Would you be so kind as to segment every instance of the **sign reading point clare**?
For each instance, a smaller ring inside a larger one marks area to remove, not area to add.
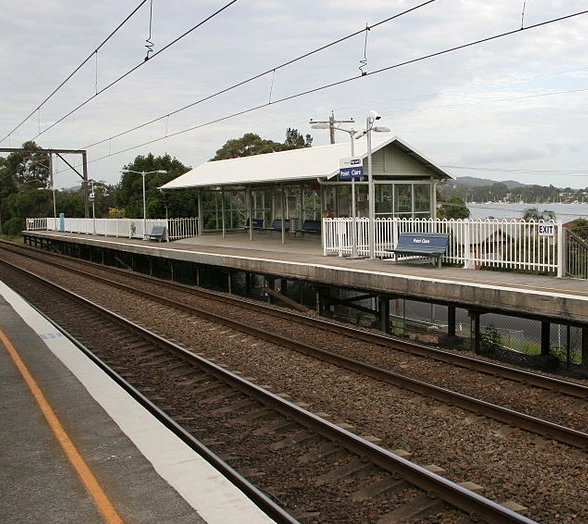
[[[361,158],[349,157],[347,158],[342,158],[340,161],[340,170],[339,175],[340,179],[349,179],[361,177],[363,176],[363,162]]]

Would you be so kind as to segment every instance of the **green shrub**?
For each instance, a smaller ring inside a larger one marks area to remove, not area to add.
[[[17,217],[12,217],[3,224],[3,232],[5,235],[15,237],[20,236],[21,232],[25,229],[25,222],[23,218]]]
[[[488,325],[485,329],[481,336],[481,341],[480,345],[481,353],[490,356],[494,356],[498,352],[501,347],[501,337],[494,325]]]

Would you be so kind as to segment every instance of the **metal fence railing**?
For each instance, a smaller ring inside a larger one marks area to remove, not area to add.
[[[27,231],[36,231],[41,230],[69,232],[79,234],[89,234],[127,238],[144,238],[151,231],[154,226],[162,226],[166,227],[167,240],[173,240],[193,237],[199,235],[199,222],[197,218],[151,219],[135,219],[101,218],[61,218],[29,218],[26,222]]]
[[[588,243],[573,232],[566,229],[566,243],[567,247],[566,254],[566,276],[582,279],[588,279]]]
[[[484,267],[502,269],[508,271],[528,271],[588,279],[588,243],[570,231],[564,229],[562,223],[537,221],[525,221],[518,219],[476,219],[454,220],[386,218],[375,220],[374,234],[375,242],[373,253],[376,258],[397,260],[397,256],[391,250],[397,245],[400,232],[445,233],[449,235],[448,247],[442,261],[448,264],[460,265],[469,269]],[[26,225],[27,231],[48,230],[129,238],[143,238],[155,226],[165,226],[169,240],[193,237],[201,233],[199,220],[195,218],[151,219],[114,219],[50,218],[27,218]],[[369,237],[369,220],[365,218],[324,218],[322,222],[323,255],[370,257]]]
[[[492,267],[515,270],[552,273],[563,277],[563,250],[558,249],[558,239],[562,239],[563,227],[561,223],[538,221],[483,219],[450,220],[389,218],[375,220],[375,244],[373,252],[375,257],[396,259],[397,255],[390,251],[397,243],[400,232],[443,233],[449,234],[449,241],[446,253],[442,260],[446,263],[462,265],[466,268]],[[341,256],[369,256],[369,222],[367,218],[350,219],[346,218],[323,219],[323,250],[325,255],[334,254]]]

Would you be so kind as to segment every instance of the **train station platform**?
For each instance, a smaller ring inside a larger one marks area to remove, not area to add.
[[[173,260],[298,280],[309,281],[323,285],[350,288],[379,294],[452,304],[456,306],[582,326],[588,326],[588,280],[571,279],[509,271],[464,269],[460,267],[444,266],[440,268],[431,264],[397,263],[393,260],[324,256],[320,240],[317,236],[294,237],[288,235],[284,242],[279,234],[255,233],[252,239],[244,231],[224,235],[210,234],[169,242],[156,242],[144,240],[44,231],[25,233],[33,238],[87,245]]]
[[[50,523],[81,522],[88,524],[108,522],[163,523],[267,523],[272,521],[247,499],[238,489],[168,431],[88,359],[55,327],[0,281],[0,441],[0,521],[13,524],[36,522]]]

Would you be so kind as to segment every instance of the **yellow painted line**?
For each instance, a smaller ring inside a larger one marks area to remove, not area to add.
[[[65,431],[43,393],[5,333],[0,328],[0,340],[5,346],[16,366],[25,380],[56,438],[88,491],[105,520],[110,524],[124,523],[122,519],[117,512],[88,466]]]

